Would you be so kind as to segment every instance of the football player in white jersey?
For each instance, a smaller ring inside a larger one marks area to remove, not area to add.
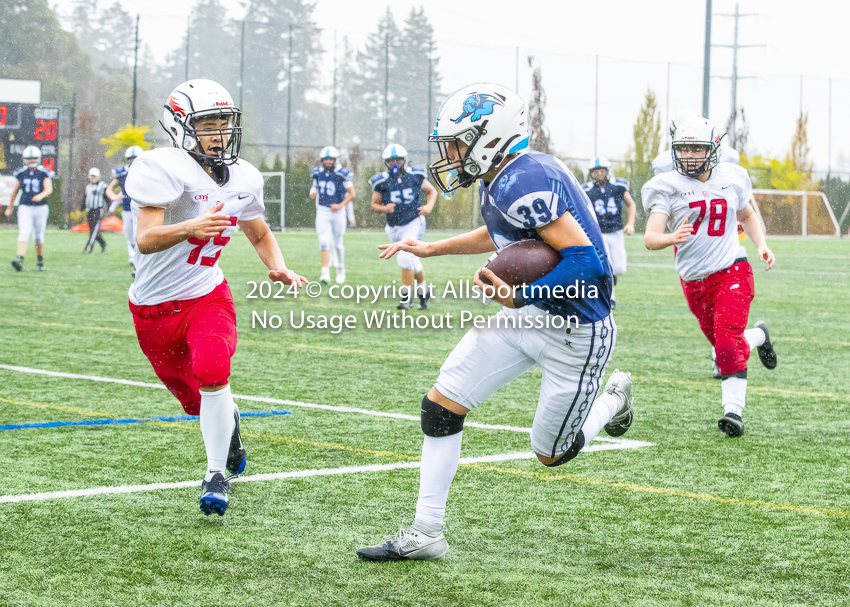
[[[137,229],[135,258],[136,278],[128,293],[139,345],[162,381],[190,415],[198,415],[208,462],[199,506],[204,513],[223,515],[229,504],[229,482],[223,473],[240,474],[247,464],[239,430],[239,414],[229,387],[230,361],[236,346],[236,318],[232,296],[217,261],[238,225],[269,270],[270,280],[300,286],[308,280],[287,268],[275,238],[264,220],[263,178],[256,168],[238,157],[241,141],[241,113],[224,87],[210,80],[194,79],[180,85],[171,93],[163,112],[162,124],[175,146],[141,153],[131,165],[126,181],[127,194],[132,198]]]
[[[753,329],[746,330],[750,305],[754,295],[753,271],[745,256],[741,255],[736,227],[739,221],[758,249],[758,257],[771,269],[775,262],[774,254],[767,246],[761,224],[750,203],[752,184],[746,169],[731,163],[719,163],[719,144],[721,137],[713,123],[702,118],[692,118],[677,126],[672,145],[677,170],[653,177],[642,188],[643,206],[650,214],[645,233],[645,246],[652,251],[676,246],[675,263],[689,308],[696,317],[704,334],[715,348],[721,376],[723,415],[717,425],[731,438],[744,434],[743,414],[747,383],[747,358],[755,347],[764,366],[770,369],[776,368],[777,359],[765,323],[759,320]]]

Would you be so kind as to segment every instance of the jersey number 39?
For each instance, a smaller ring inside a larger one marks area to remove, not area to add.
[[[202,239],[191,237],[186,241],[190,244],[195,245],[191,251],[187,259],[187,263],[191,265],[196,265],[200,256],[200,266],[213,267],[220,255],[222,250],[221,248],[216,252],[214,256],[209,256],[201,257],[202,249],[212,240],[214,245],[222,247],[229,243],[230,237],[225,237],[220,235],[210,239]],[[237,226],[237,217],[230,216],[229,219],[232,226]]]

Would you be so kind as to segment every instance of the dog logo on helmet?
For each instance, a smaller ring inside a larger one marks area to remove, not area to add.
[[[471,116],[471,123],[480,120],[482,116],[488,115],[493,113],[493,108],[497,105],[505,106],[501,100],[494,96],[489,94],[475,94],[468,97],[463,104],[463,113],[457,118],[452,121],[457,125],[464,119]]]

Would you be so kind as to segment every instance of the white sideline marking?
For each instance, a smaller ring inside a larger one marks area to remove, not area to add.
[[[250,396],[233,394],[233,398],[249,401],[298,407],[325,410],[346,413],[354,413],[379,417],[393,418],[419,422],[421,417],[406,414],[368,410],[350,407],[326,405],[265,397]],[[166,389],[164,385],[128,380],[76,374],[0,364],[0,369],[18,372],[73,379],[81,379],[101,382],[160,389]],[[514,426],[486,424],[467,420],[463,426],[489,430],[499,430],[530,434],[532,428],[526,428]],[[621,444],[629,439],[619,439],[597,438],[599,440]],[[648,446],[652,443],[641,443],[641,446]]]
[[[201,480],[141,485],[108,486],[85,489],[17,495],[0,496],[0,504],[5,503],[36,502],[41,501],[112,494],[122,494],[169,489],[178,489],[200,487]],[[232,482],[250,482],[280,480],[292,478],[300,478],[389,471],[399,469],[414,469],[422,466],[419,461],[324,469],[319,469],[250,475],[237,478]],[[459,459],[461,464],[494,463],[514,460],[533,459],[537,456],[532,452],[525,453],[512,453],[463,458]],[[631,441],[627,444],[590,445],[582,452],[602,451],[616,449],[633,449],[651,444],[638,441]]]

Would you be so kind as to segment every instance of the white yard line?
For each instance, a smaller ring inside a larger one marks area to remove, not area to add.
[[[145,485],[108,486],[74,490],[17,495],[0,496],[0,504],[5,503],[37,502],[42,501],[115,494],[122,494],[161,490],[200,487],[201,480],[165,483],[157,483]],[[246,482],[269,481],[320,476],[329,476],[390,471],[398,469],[414,469],[420,467],[421,462],[398,462],[389,464],[382,464],[325,469],[302,470],[287,472],[260,474],[240,477],[233,482]],[[532,452],[525,453],[510,453],[464,458],[459,459],[461,464],[493,463],[516,460],[533,459],[537,456]],[[602,451],[616,449],[632,449],[650,445],[639,441],[628,441],[628,444],[616,444],[592,445],[585,448],[584,452]]]
[[[358,408],[308,403],[283,399],[233,394],[234,398],[240,400],[297,407],[332,411],[342,413],[353,413],[378,417],[385,417],[420,422],[420,417],[406,414],[368,410]],[[76,379],[158,389],[165,389],[165,385],[120,379],[51,371],[46,370],[0,364],[0,369],[16,372],[33,374],[72,379]],[[531,428],[503,425],[485,424],[472,421],[466,421],[463,426],[489,430],[498,430],[530,434]],[[597,440],[620,444],[634,442],[627,439],[613,439],[597,437]],[[652,443],[644,443],[640,442],[640,446],[648,446]]]

